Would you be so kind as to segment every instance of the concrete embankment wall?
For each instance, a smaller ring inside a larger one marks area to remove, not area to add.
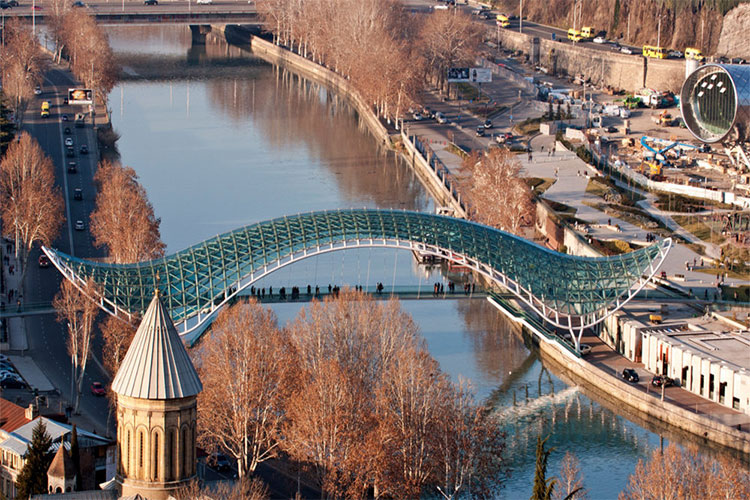
[[[590,42],[578,45],[563,43],[549,39],[538,39],[538,52],[534,45],[534,36],[505,29],[488,33],[488,38],[494,40],[496,36],[503,47],[522,51],[528,54],[538,54],[538,63],[556,75],[583,75],[597,85],[607,85],[628,91],[634,91],[644,87],[648,87],[664,90],[678,91],[684,79],[685,67],[684,61],[650,59],[635,55],[628,55],[613,51],[593,50],[587,47]]]
[[[539,341],[539,347],[543,358],[551,360],[564,370],[573,383],[584,386],[595,396],[619,405],[625,404],[636,411],[645,420],[657,420],[684,431],[727,448],[746,454],[750,454],[750,436],[746,433],[705,416],[690,411],[642,392],[623,381],[615,374],[606,371],[581,358],[576,358],[555,342],[551,341],[534,325],[515,316],[492,300],[488,298],[497,308],[513,321],[527,328]]]

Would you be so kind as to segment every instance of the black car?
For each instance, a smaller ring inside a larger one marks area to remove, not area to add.
[[[651,384],[656,387],[663,387],[661,386],[668,387],[674,385],[673,380],[669,377],[664,376],[660,375],[655,375],[652,379]]]
[[[82,190],[83,189],[77,188],[74,191],[74,197],[73,195],[74,200],[78,200],[79,201],[83,199]]]
[[[485,130],[484,126],[480,126],[476,128],[476,135],[479,136],[484,136],[485,132]]]
[[[67,114],[62,114],[61,117],[62,121],[66,121],[65,122],[69,121],[69,118]],[[67,98],[66,99],[67,101]],[[67,102],[66,103],[67,105]]]
[[[639,376],[637,372],[633,369],[631,368],[625,368],[622,372],[622,378],[627,381],[630,382],[637,383],[639,380]]]
[[[69,127],[65,127],[64,130],[64,134],[66,135],[70,135],[71,133],[71,129]]]
[[[80,153],[83,155],[85,155],[89,153],[89,151],[87,145],[82,145],[80,148]]]
[[[144,3],[144,5],[158,5],[158,1],[156,0],[145,0]]]
[[[71,158],[74,157],[75,157],[75,152],[73,147],[66,147],[66,156]]]
[[[486,119],[488,120],[485,120],[484,125],[483,125],[485,129],[491,129],[493,126],[492,122],[490,119]]]
[[[16,378],[8,377],[0,380],[0,387],[5,388],[24,388],[25,384],[17,379]]]
[[[73,173],[77,173],[77,163],[74,161],[69,161],[68,164],[67,168],[67,172],[73,174]]]
[[[11,8],[11,6],[8,2],[0,1],[0,9],[7,9]]]
[[[63,99],[63,105],[68,105],[69,103],[68,99],[69,98],[65,97]]]

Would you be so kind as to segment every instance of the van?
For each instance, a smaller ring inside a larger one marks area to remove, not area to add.
[[[582,40],[581,33],[580,31],[572,28],[571,27],[568,31],[568,39],[574,42],[578,42]]]
[[[50,105],[49,101],[43,101],[42,105],[41,106],[41,116],[42,118],[46,118],[50,116]]]
[[[701,51],[701,50],[694,48],[686,48],[685,51],[684,55],[686,59],[693,59],[699,61],[705,60],[704,59],[704,57]]]
[[[594,32],[594,28],[593,28],[589,26],[586,26],[581,29],[580,35],[583,40],[588,40],[593,38],[595,33]]]

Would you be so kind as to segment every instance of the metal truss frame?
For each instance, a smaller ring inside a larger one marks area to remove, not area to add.
[[[577,349],[583,330],[600,322],[627,303],[657,272],[672,244],[670,238],[631,253],[611,257],[587,258],[558,253],[508,233],[469,221],[439,215],[393,210],[354,209],[307,213],[265,221],[217,236],[167,257],[133,264],[113,264],[79,259],[47,247],[42,249],[57,268],[81,290],[91,295],[84,284],[90,276],[99,286],[93,298],[111,315],[129,318],[144,311],[157,286],[181,334],[188,335],[198,330],[220,309],[244,290],[270,273],[306,258],[325,253],[356,248],[381,247],[410,250],[437,256],[470,268],[508,290],[550,324],[579,334],[573,336]]]

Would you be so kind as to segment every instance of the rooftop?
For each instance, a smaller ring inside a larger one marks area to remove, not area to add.
[[[7,434],[6,438],[0,442],[0,449],[9,450],[23,457],[32,439],[33,430],[40,418],[45,424],[46,430],[53,443],[50,451],[56,451],[60,446],[63,437],[72,431],[72,426],[54,421],[45,417],[38,417]],[[79,442],[79,447],[84,448],[108,444],[111,441],[106,438],[78,428],[77,431]],[[65,443],[66,448],[69,443]]]
[[[26,409],[11,402],[5,399],[0,398],[0,431],[11,432],[21,426],[31,421],[25,417]]]
[[[112,390],[118,395],[136,398],[158,400],[183,398],[197,395],[202,389],[202,385],[186,350],[167,311],[156,293],[153,298],[113,381]]]

